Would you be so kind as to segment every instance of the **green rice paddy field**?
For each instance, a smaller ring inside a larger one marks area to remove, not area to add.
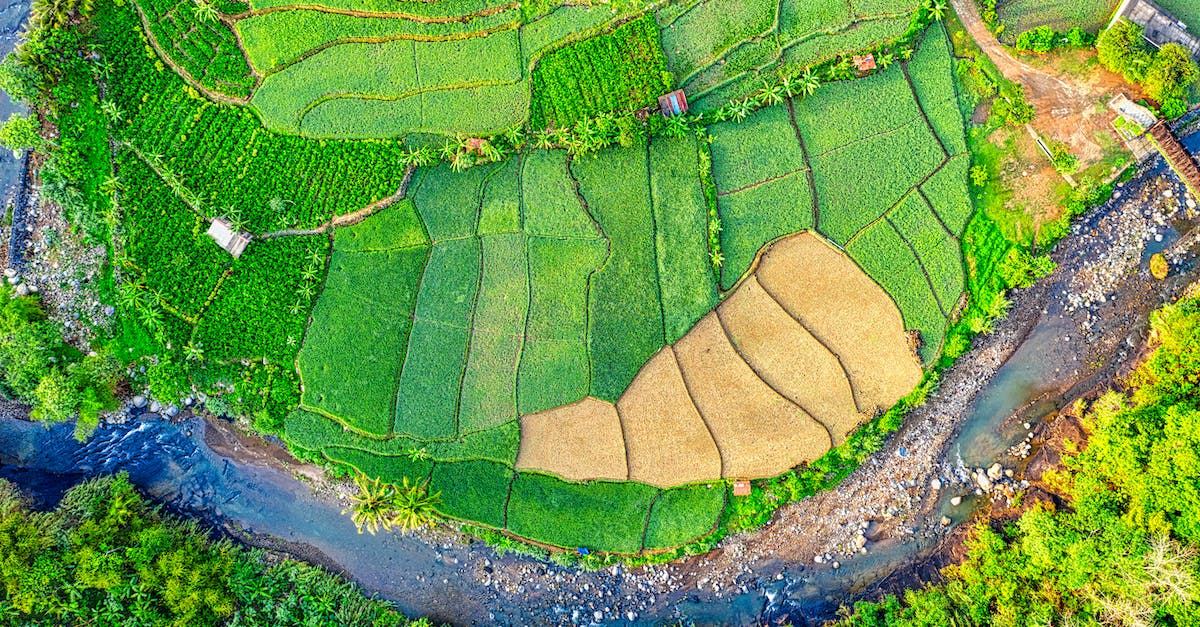
[[[272,400],[294,408],[281,429],[293,449],[391,481],[416,478],[441,493],[440,513],[554,546],[632,553],[677,547],[711,533],[728,507],[727,483],[719,481],[663,489],[634,482],[574,482],[514,467],[521,436],[518,417],[592,397],[614,401],[653,354],[678,340],[748,272],[758,251],[774,239],[812,228],[843,249],[895,300],[907,328],[919,332],[922,360],[934,361],[965,287],[960,240],[973,211],[966,184],[968,160],[945,29],[932,26],[911,59],[862,79],[826,84],[813,95],[762,108],[741,122],[720,122],[681,137],[658,135],[582,157],[528,147],[506,160],[457,172],[444,165],[416,169],[404,195],[355,224],[309,234],[256,239],[241,259],[229,259],[203,234],[207,218],[233,214],[253,232],[313,227],[391,196],[404,178],[399,135],[489,133],[528,124],[537,59],[630,19],[601,6],[561,6],[533,16],[517,5],[471,0],[432,3],[329,0],[299,8],[262,2],[231,13],[244,65],[202,54],[229,44],[225,39],[184,52],[199,31],[187,26],[189,3],[136,0],[139,13],[109,7],[101,27],[114,43],[114,71],[124,77],[114,95],[123,112],[117,168],[130,190],[125,197],[125,267],[143,300],[166,311],[157,326],[173,346],[203,347],[212,376],[261,362],[251,376],[299,378],[300,398]],[[915,1],[789,2],[666,3],[654,16],[671,80],[711,103],[758,68],[812,63],[896,36],[910,25]],[[717,270],[709,262],[709,207],[700,170],[710,150],[724,264]],[[156,44],[191,84],[229,102],[216,106],[171,73],[155,70]],[[550,111],[550,117],[573,115],[570,102]],[[153,39],[136,39],[138,18]],[[629,88],[648,96],[643,82]]]
[[[686,0],[668,3],[646,19],[651,27],[631,47],[589,51],[591,58],[607,60],[602,64],[570,63],[574,55],[559,52],[596,34],[633,28],[628,22],[642,8],[634,2],[618,13],[606,7],[564,3],[534,15],[517,4],[497,0],[381,3],[376,0],[328,0],[300,5],[257,1],[227,18],[232,26],[202,18],[189,0],[134,0],[158,46],[192,82],[214,94],[249,103],[269,129],[314,137],[367,138],[427,133],[441,135],[493,135],[523,125],[532,118],[538,128],[557,117],[570,124],[572,104],[554,98],[558,86],[581,91],[592,114],[649,105],[673,83],[686,90],[699,110],[714,108],[759,86],[758,74],[786,68],[803,68],[901,36],[909,27],[920,0]],[[579,83],[581,77],[600,77],[598,87]],[[539,80],[538,66],[544,56],[548,80]]]

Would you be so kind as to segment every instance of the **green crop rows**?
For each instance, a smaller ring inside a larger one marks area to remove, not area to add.
[[[232,32],[221,22],[201,16],[198,3],[187,0],[137,0],[137,6],[157,43],[179,67],[201,85],[218,93],[237,98],[248,98],[255,84],[255,78]]]
[[[1073,27],[1080,27],[1095,32],[1107,25],[1120,0],[1012,0],[1008,2],[997,3],[997,12],[1000,24],[1006,27],[1001,38],[1008,44],[1014,43],[1018,35],[1028,30],[1042,26],[1049,26],[1059,31],[1065,31]],[[1190,6],[1189,0],[1175,0],[1179,7]],[[1171,0],[1165,0],[1159,3],[1170,10]],[[1186,16],[1176,12],[1177,16],[1186,21]],[[1200,18],[1200,13],[1192,16]]]
[[[543,56],[536,66],[532,76],[532,108],[530,122],[535,129],[551,126],[568,127],[581,119],[609,113],[624,113],[656,103],[656,98],[670,90],[671,81],[658,39],[658,31],[652,18],[646,15],[621,26],[611,32],[568,45]]]
[[[717,0],[702,2],[693,0],[659,12],[658,18],[663,45],[671,72],[700,110],[715,108],[731,97],[739,97],[758,86],[758,74],[771,70],[803,68],[901,36],[909,27],[912,13],[919,4],[916,0],[879,0],[871,2],[849,3],[843,0]]]

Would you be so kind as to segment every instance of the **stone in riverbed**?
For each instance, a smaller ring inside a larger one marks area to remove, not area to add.
[[[955,507],[959,506],[962,502],[962,497],[960,496],[955,496],[950,499],[950,504]]]
[[[951,519],[947,516],[942,516],[940,520],[940,524],[944,527],[948,527],[951,523]]]
[[[138,395],[133,397],[132,403],[135,408],[142,408],[146,406],[148,402],[145,396]]]
[[[987,477],[994,481],[999,480],[1003,473],[1003,466],[999,463],[994,463],[987,471]]]

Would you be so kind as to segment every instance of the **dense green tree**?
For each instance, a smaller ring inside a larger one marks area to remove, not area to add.
[[[1083,421],[1090,438],[1082,452],[1066,460],[1064,471],[1053,480],[1071,500],[1062,511],[1040,505],[1023,514],[1015,524],[999,529],[983,526],[975,529],[966,561],[945,571],[946,582],[873,603],[861,603],[840,622],[844,626],[991,625],[1002,626],[1092,624],[1121,625],[1200,625],[1200,565],[1197,561],[1197,545],[1200,541],[1200,299],[1189,299],[1156,312],[1151,319],[1154,350],[1132,377],[1133,393],[1110,392],[1093,402]]]
[[[1143,84],[1147,95],[1154,100],[1164,104],[1169,100],[1182,100],[1187,98],[1187,88],[1200,77],[1200,70],[1188,51],[1178,44],[1169,43],[1162,46],[1155,54],[1152,61],[1146,71]]]
[[[21,150],[31,148],[36,148],[42,145],[43,141],[39,133],[39,129],[35,118],[27,115],[12,114],[0,127],[0,144],[12,150]]]
[[[229,624],[248,626],[330,625],[398,627],[408,625],[429,627],[426,621],[411,623],[385,603],[365,598],[355,586],[317,568],[289,560],[268,560],[262,553],[246,551],[227,541],[216,541],[196,525],[178,522],[142,499],[124,474],[90,481],[70,490],[54,512],[34,513],[11,484],[0,479],[0,625],[175,625],[183,627]]]
[[[1121,74],[1128,82],[1139,82],[1143,79],[1152,59],[1144,41],[1142,27],[1121,18],[1099,35],[1097,42],[1098,58],[1103,65],[1112,72]]]

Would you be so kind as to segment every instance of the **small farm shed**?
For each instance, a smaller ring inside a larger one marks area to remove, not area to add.
[[[853,62],[858,73],[862,75],[877,69],[877,64],[873,53],[861,56],[857,55],[853,57]]]
[[[1200,35],[1189,32],[1189,26],[1151,0],[1124,0],[1118,8],[1108,26],[1123,18],[1143,27],[1144,38],[1156,48],[1168,43],[1176,43],[1188,50],[1195,59],[1200,60]]]
[[[666,117],[672,117],[688,112],[688,104],[686,96],[683,90],[676,90],[659,97],[658,101],[661,113]]]
[[[748,481],[742,480],[734,481],[733,488],[733,496],[738,497],[750,496],[752,490],[751,483]]]
[[[247,233],[236,231],[231,224],[220,218],[212,219],[207,234],[222,248],[236,258],[240,257],[250,242],[251,235]]]

